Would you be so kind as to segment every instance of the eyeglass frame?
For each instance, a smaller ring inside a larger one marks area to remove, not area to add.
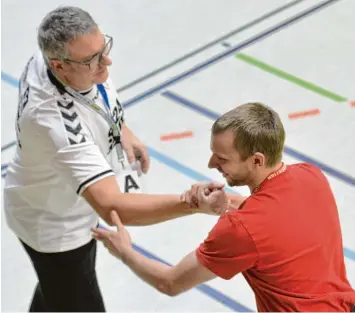
[[[106,49],[109,45],[111,45],[110,49],[107,53],[107,55],[109,54],[113,46],[113,37],[110,36],[105,34],[104,36],[108,38],[108,40],[103,49],[103,50],[93,55],[89,60],[85,61],[79,61],[68,59],[67,58],[63,59],[62,60],[67,63],[73,63],[88,66],[90,70],[91,68],[91,63],[97,56],[99,57],[98,64],[100,64],[102,60],[103,55]]]

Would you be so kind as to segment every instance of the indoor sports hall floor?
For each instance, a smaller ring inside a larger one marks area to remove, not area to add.
[[[345,260],[349,279],[355,287],[355,167],[354,163],[355,147],[355,75],[354,0],[327,1],[313,0],[294,1],[276,0],[259,1],[237,0],[181,0],[177,1],[153,0],[58,1],[52,0],[3,0],[1,20],[2,50],[1,118],[2,176],[6,175],[6,166],[14,151],[14,119],[17,106],[17,81],[26,62],[36,47],[36,30],[44,15],[59,4],[77,5],[89,11],[98,22],[104,32],[114,37],[113,62],[110,72],[118,90],[120,100],[125,105],[128,124],[148,147],[152,160],[150,172],[144,179],[145,191],[151,193],[180,193],[196,181],[213,179],[224,181],[218,173],[208,169],[210,127],[217,116],[243,102],[260,101],[272,106],[280,114],[287,132],[284,162],[310,162],[322,168],[329,180],[338,202],[343,234]],[[100,246],[97,261],[98,275],[108,311],[256,311],[253,294],[241,274],[229,281],[218,279],[175,298],[166,297],[140,281],[130,271]],[[211,216],[197,215],[148,227],[130,228],[133,241],[141,252],[172,264],[196,247],[205,237],[218,218]],[[36,279],[29,260],[16,239],[6,226],[2,212],[1,235],[1,311],[27,311]],[[160,136],[192,132],[187,138],[162,140]],[[247,188],[236,188],[234,192],[248,195]]]

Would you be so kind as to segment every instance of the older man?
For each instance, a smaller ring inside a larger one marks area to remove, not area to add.
[[[88,13],[77,7],[59,7],[45,16],[38,30],[39,51],[35,53],[26,66],[20,80],[18,113],[16,118],[17,148],[13,162],[9,165],[4,190],[4,206],[7,223],[19,239],[31,259],[38,278],[38,282],[29,311],[104,311],[105,307],[97,281],[95,268],[96,242],[91,236],[90,229],[98,225],[99,217],[108,224],[112,224],[110,213],[113,209],[120,215],[123,223],[133,225],[148,225],[198,212],[210,213],[212,209],[221,210],[217,202],[207,200],[199,209],[193,209],[180,199],[180,195],[148,195],[140,193],[139,171],[146,173],[149,167],[149,157],[145,147],[133,134],[125,123],[123,109],[117,98],[116,89],[109,76],[108,69],[112,62],[109,56],[113,43],[113,38],[102,33],[96,23]],[[216,200],[222,191],[215,190]]]

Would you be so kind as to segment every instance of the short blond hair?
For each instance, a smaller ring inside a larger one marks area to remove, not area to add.
[[[266,167],[272,167],[282,160],[282,155],[285,139],[285,133],[283,125],[279,116],[276,112],[269,107],[261,103],[245,103],[224,114],[213,123],[212,130],[212,134],[215,135],[229,130],[233,132],[235,136],[234,140],[235,148],[240,154],[243,161],[257,152],[264,154],[266,158]]]

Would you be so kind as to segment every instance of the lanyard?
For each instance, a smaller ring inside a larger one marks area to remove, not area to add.
[[[110,106],[107,95],[106,91],[103,85],[101,84],[97,84],[97,87],[103,98],[106,106],[110,111]]]
[[[282,162],[282,164],[280,168],[267,176],[252,192],[254,194],[258,191],[259,191],[261,185],[267,180],[273,179],[275,177],[279,175],[285,171],[286,169],[286,164]]]
[[[103,85],[98,83],[97,87],[105,102],[106,112],[93,102],[91,101],[75,90],[68,86],[65,86],[66,91],[80,102],[85,105],[90,109],[95,112],[99,114],[106,120],[113,132],[113,140],[118,143],[115,145],[118,159],[121,164],[124,168],[124,156],[120,138],[120,129],[116,124],[112,115],[110,111],[110,105],[108,99],[107,94]]]

